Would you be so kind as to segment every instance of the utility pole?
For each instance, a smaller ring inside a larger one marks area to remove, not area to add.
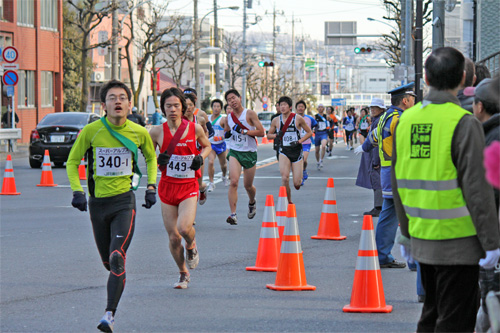
[[[433,0],[433,19],[432,24],[433,28],[432,33],[432,49],[434,50],[444,46],[444,39],[445,17],[445,4],[444,0]]]
[[[292,99],[295,95],[295,30],[294,28],[295,24],[294,15],[292,12]]]
[[[306,37],[302,36],[302,46],[303,64],[303,92],[306,93],[305,85],[306,83],[306,70],[305,65],[306,61],[305,50],[305,38]]]
[[[411,59],[412,59],[411,55],[412,47],[411,28],[412,12],[413,14],[412,7],[412,0],[406,0],[405,3],[406,10],[405,11],[405,58],[404,56],[405,62],[405,83],[409,83],[409,69],[412,63]]]
[[[220,91],[221,93],[220,84],[220,71],[219,54],[217,51],[215,54],[215,83],[216,97],[220,99]],[[217,13],[217,0],[214,0],[214,47],[217,48],[219,47],[218,20]]]
[[[316,87],[313,93],[319,95],[318,91],[319,79],[320,81],[319,74],[319,67],[320,63],[319,52],[319,42],[317,39],[316,56]]]
[[[111,74],[112,79],[118,80],[119,78],[118,65],[119,61],[118,42],[118,21],[117,4],[116,0],[113,0],[112,5],[112,47],[111,51],[112,55]]]
[[[285,11],[278,11],[278,13],[277,14],[275,4],[274,2],[273,11],[273,41],[272,60],[275,66],[272,66],[272,79],[271,100],[271,105],[274,106],[275,104],[275,73],[276,63],[275,59],[276,47],[276,39],[277,35],[276,22],[276,14],[283,15]]]
[[[194,40],[195,62],[195,89],[197,92],[198,96],[201,96],[200,83],[200,72],[199,65],[200,59],[198,33],[199,29],[198,24],[198,0],[193,0],[194,5],[193,26],[193,33],[192,33]],[[196,106],[199,108],[200,104],[200,97],[197,100]]]
[[[247,18],[247,0],[243,0],[243,42],[242,40],[243,46],[243,62],[242,71],[243,75],[242,80],[242,102],[243,108],[246,108],[246,81],[247,77],[246,64],[246,40]]]
[[[422,30],[423,26],[423,0],[416,0],[416,14],[415,45],[415,85],[417,97],[416,102],[422,101],[422,92],[421,85],[423,66],[422,60],[423,46],[422,36],[423,36]]]

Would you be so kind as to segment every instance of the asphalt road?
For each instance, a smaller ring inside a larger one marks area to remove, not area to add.
[[[280,292],[266,289],[266,283],[274,283],[276,273],[248,272],[245,267],[254,265],[257,250],[266,194],[273,194],[276,202],[280,183],[278,164],[270,164],[274,155],[270,145],[259,145],[259,161],[263,161],[256,174],[258,213],[252,221],[246,218],[248,198],[240,180],[237,227],[224,222],[229,213],[226,188],[219,182],[204,205],[198,208],[196,229],[200,261],[199,267],[191,271],[191,282],[187,290],[176,290],[171,287],[178,277],[177,269],[168,249],[168,238],[162,222],[159,203],[149,210],[143,209],[145,178],[136,194],[138,210],[135,233],[127,257],[127,284],[116,315],[115,330],[121,332],[208,331],[295,331],[390,332],[410,332],[415,330],[422,306],[416,300],[416,273],[405,269],[383,269],[382,274],[386,302],[394,307],[391,314],[343,313],[342,306],[349,304],[362,222],[362,212],[372,209],[372,192],[354,185],[360,159],[340,144],[334,150],[334,159],[326,159],[324,169],[317,172],[313,152],[310,158],[309,179],[299,191],[292,190],[292,198],[296,206],[307,281],[318,288],[314,291],[298,291]],[[107,272],[102,265],[94,242],[88,213],[71,208],[72,194],[64,168],[53,168],[54,181],[59,186],[50,188],[36,187],[40,181],[41,169],[30,169],[27,156],[13,157],[16,184],[21,196],[1,196],[0,262],[1,332],[28,332],[97,331],[96,326],[105,309]],[[341,232],[348,239],[341,241],[311,240],[317,231],[328,177],[334,177]],[[395,248],[392,253],[400,259],[399,249]],[[1,160],[1,169],[5,169],[5,159]]]

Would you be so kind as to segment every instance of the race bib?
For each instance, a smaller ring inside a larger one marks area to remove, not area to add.
[[[248,136],[244,134],[239,133],[232,131],[231,144],[231,148],[237,150],[239,150],[247,148],[248,144]]]
[[[353,131],[354,129],[354,125],[351,123],[348,124],[347,123],[345,129],[348,131]]]
[[[326,130],[326,122],[318,122],[318,130],[321,131]]]
[[[364,130],[368,129],[369,126],[367,122],[363,122],[362,124],[361,122],[360,129]]]
[[[290,143],[294,141],[298,141],[297,132],[295,131],[291,132],[285,132],[285,134],[283,136],[283,146],[290,146]]]
[[[109,177],[124,176],[128,176],[132,175],[132,170],[133,162],[132,153],[125,147],[110,148],[96,147],[96,175],[99,176]]]
[[[167,166],[166,171],[166,176],[174,178],[195,178],[195,171],[190,169],[193,160],[195,155],[172,155]]]

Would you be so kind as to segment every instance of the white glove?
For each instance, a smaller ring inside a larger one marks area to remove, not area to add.
[[[496,264],[497,264],[500,257],[500,248],[497,248],[499,249],[488,251],[486,251],[486,257],[479,260],[479,265],[485,269],[489,269],[494,268]]]
[[[411,252],[409,248],[404,245],[401,244],[400,246],[400,250],[402,257],[404,257],[407,262],[411,264],[412,264],[415,262],[411,254]]]
[[[359,154],[364,152],[364,151],[361,145],[359,146],[358,147],[354,149],[354,152],[356,155],[360,155]]]

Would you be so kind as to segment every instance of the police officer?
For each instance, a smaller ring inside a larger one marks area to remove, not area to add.
[[[480,124],[474,116],[460,106],[460,102],[456,96],[460,86],[465,80],[464,57],[458,50],[448,47],[435,49],[425,62],[426,83],[430,86],[430,91],[423,101],[403,113],[394,137],[393,162],[393,171],[394,200],[401,228],[402,253],[410,262],[414,257],[421,266],[422,282],[426,295],[420,319],[417,328],[417,332],[473,332],[477,313],[479,265],[485,268],[493,268],[498,261],[500,254],[499,243],[500,237],[493,196],[490,185],[486,182],[483,161],[484,135]]]
[[[391,171],[392,146],[393,134],[399,119],[403,111],[413,106],[415,102],[415,94],[413,91],[414,84],[413,82],[394,89],[388,92],[391,96],[391,106],[380,118],[376,131],[370,132],[370,139],[365,141],[363,145],[356,148],[356,153],[367,152],[378,146],[381,168],[380,174],[383,199],[382,210],[380,214],[376,229],[376,241],[380,267],[383,268],[402,268],[406,267],[406,263],[395,260],[391,253],[393,247],[398,225],[398,221],[394,206],[390,175]]]

